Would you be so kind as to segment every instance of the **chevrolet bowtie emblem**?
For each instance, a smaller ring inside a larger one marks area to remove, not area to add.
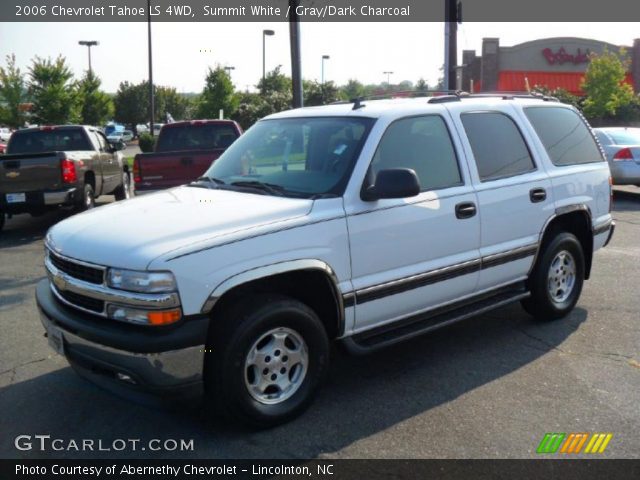
[[[59,290],[64,291],[66,288],[66,280],[62,277],[58,276],[54,276],[53,281],[55,285]]]
[[[6,177],[12,178],[16,178],[17,177],[20,175],[20,172],[15,171],[11,171],[11,172],[6,173]]]

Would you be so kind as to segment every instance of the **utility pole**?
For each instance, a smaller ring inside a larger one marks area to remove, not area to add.
[[[457,25],[461,22],[462,4],[457,0],[445,0],[445,34],[444,77],[444,83],[445,89],[452,90],[456,89],[457,44]]]
[[[290,14],[289,27],[292,70],[292,78],[293,108],[301,108],[303,105],[303,89],[301,73],[300,30],[296,9],[299,4],[299,0],[289,0]]]
[[[151,9],[150,0],[147,0],[148,24],[148,56],[149,84],[149,98],[150,114],[149,129],[151,135],[155,137],[154,130],[154,116],[155,112],[154,97],[153,72],[152,63],[152,46],[151,23]]]

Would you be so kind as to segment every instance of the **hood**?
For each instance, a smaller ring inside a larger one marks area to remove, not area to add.
[[[271,196],[222,190],[190,187],[180,187],[107,205],[69,218],[53,226],[47,235],[47,241],[54,250],[66,256],[102,265],[132,269],[145,269],[152,260],[173,250],[207,241],[218,240],[222,241],[231,234],[241,235],[246,231],[249,236],[252,229],[274,224],[274,229],[282,222],[308,214],[313,204],[312,200]]]

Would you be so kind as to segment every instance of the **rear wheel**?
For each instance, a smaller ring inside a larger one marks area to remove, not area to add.
[[[538,319],[543,320],[554,320],[566,316],[574,307],[580,297],[584,279],[585,265],[583,249],[578,239],[573,234],[566,232],[560,232],[549,242],[544,245],[533,271],[528,281],[532,296],[521,302],[526,311]]]
[[[122,171],[122,182],[120,186],[114,191],[114,194],[116,201],[119,201],[131,198],[131,187],[130,176],[127,171]]]
[[[94,190],[91,184],[85,184],[83,188],[82,197],[79,204],[77,206],[77,211],[84,211],[92,209],[95,207],[95,195]]]
[[[228,309],[216,319],[224,324],[213,329],[205,363],[205,383],[208,401],[206,408],[218,413],[226,412],[242,422],[255,427],[268,427],[286,422],[301,414],[310,404],[327,368],[329,352],[329,342],[324,326],[314,311],[299,301],[284,296],[262,295]]]

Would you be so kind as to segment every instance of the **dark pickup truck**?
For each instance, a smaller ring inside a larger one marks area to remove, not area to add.
[[[69,125],[32,128],[16,131],[8,142],[6,154],[0,157],[0,230],[4,225],[5,215],[25,213],[36,215],[60,206],[73,207],[80,211],[92,208],[96,197],[105,194],[114,194],[117,200],[129,198],[131,190],[128,168],[119,152],[125,144],[111,145],[101,131],[93,127]]]
[[[200,177],[210,166],[242,133],[242,129],[236,122],[229,120],[194,120],[167,124],[163,126],[159,133],[154,152],[139,154],[135,156],[133,169],[136,195],[139,195],[190,183]]]

